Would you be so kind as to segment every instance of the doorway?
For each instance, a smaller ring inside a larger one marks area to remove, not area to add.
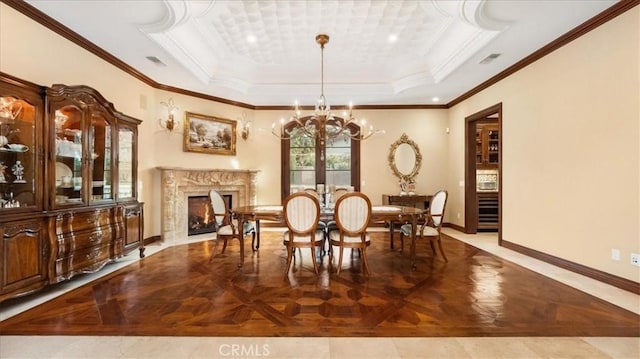
[[[465,233],[474,234],[480,231],[498,231],[499,244],[501,244],[502,210],[502,104],[500,103],[464,118],[466,122],[465,131]]]

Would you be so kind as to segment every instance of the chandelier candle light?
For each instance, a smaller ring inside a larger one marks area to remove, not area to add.
[[[366,121],[363,119],[359,121],[354,117],[352,112],[353,108],[352,102],[348,105],[348,111],[343,111],[343,118],[337,117],[332,114],[330,105],[327,102],[324,93],[324,47],[329,41],[329,36],[325,34],[320,34],[316,36],[316,42],[320,45],[321,51],[321,94],[315,106],[315,111],[313,115],[300,117],[301,113],[297,100],[296,102],[293,116],[288,121],[283,118],[280,121],[280,127],[278,132],[276,129],[276,123],[272,123],[272,134],[283,140],[289,140],[293,131],[301,131],[302,136],[315,137],[323,144],[325,139],[332,140],[338,137],[346,137],[356,140],[363,140],[379,133],[384,133],[384,130],[376,130],[370,125],[367,133],[363,133],[363,129],[366,125]],[[350,124],[355,124],[358,128],[357,130],[349,128]]]

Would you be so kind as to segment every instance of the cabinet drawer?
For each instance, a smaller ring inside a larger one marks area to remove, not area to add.
[[[112,220],[112,209],[101,209],[93,211],[71,213],[67,213],[60,215],[56,218],[56,231],[58,235],[66,233],[83,231],[84,230],[102,226],[108,226]]]
[[[64,257],[73,251],[99,245],[108,245],[112,238],[112,229],[108,227],[100,227],[93,230],[76,233],[68,233],[58,236],[58,244],[57,257]]]
[[[107,245],[112,239],[112,229],[108,227],[101,227],[92,231],[84,232],[77,234],[75,238],[75,250],[81,249],[98,245]]]
[[[92,273],[99,270],[110,261],[110,250],[109,245],[107,242],[106,244],[80,249],[71,252],[68,256],[56,259],[55,264],[55,281],[57,282],[68,279],[79,273]]]

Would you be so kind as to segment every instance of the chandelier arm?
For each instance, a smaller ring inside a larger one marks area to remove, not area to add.
[[[294,114],[289,120],[289,125],[282,120],[280,126],[280,135],[275,132],[275,122],[272,126],[272,133],[277,137],[284,139],[290,139],[294,128],[297,129],[297,133],[307,137],[314,137],[321,143],[326,139],[333,140],[340,136],[348,137],[354,140],[363,140],[379,133],[384,133],[384,131],[374,131],[371,125],[368,132],[365,136],[362,131],[365,121],[359,124],[352,112],[354,106],[349,102],[348,110],[343,113],[344,118],[334,117],[331,111],[331,107],[327,102],[324,93],[324,47],[329,41],[329,36],[325,34],[320,34],[316,36],[316,42],[320,45],[321,53],[321,94],[315,106],[315,111],[314,115],[301,118],[297,100],[296,102]],[[350,127],[352,123],[359,129],[353,133]],[[291,130],[286,130],[285,127],[289,127],[295,125]]]

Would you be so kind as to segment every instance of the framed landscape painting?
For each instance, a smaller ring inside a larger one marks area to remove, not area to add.
[[[225,155],[236,155],[236,121],[209,116],[188,112],[186,112],[186,117],[184,131],[183,151],[188,152],[196,152]]]

